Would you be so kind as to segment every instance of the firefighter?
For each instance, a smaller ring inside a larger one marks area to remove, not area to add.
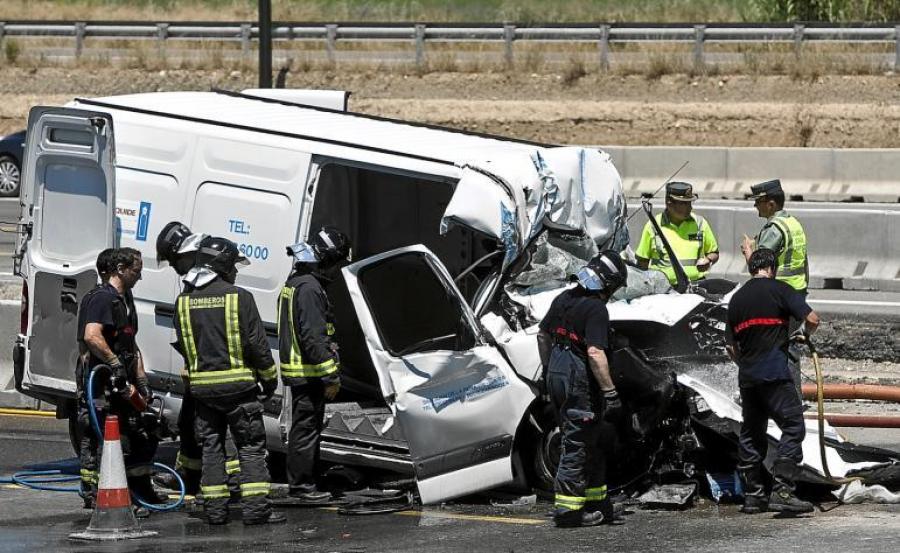
[[[98,448],[98,439],[92,428],[85,393],[87,365],[90,357],[89,351],[84,341],[85,317],[87,307],[95,296],[107,283],[110,275],[114,268],[113,263],[116,250],[112,248],[108,248],[100,252],[96,260],[96,268],[98,276],[100,282],[82,297],[78,310],[77,333],[77,339],[79,347],[79,357],[75,368],[76,379],[76,422],[78,447],[80,459],[96,457]],[[85,509],[93,509],[99,481],[99,474],[96,467],[86,468],[83,461],[80,472],[81,482],[79,495],[83,498]]]
[[[350,245],[348,237],[333,227],[323,227],[307,241],[287,247],[288,255],[293,258],[293,270],[282,289],[278,304],[278,328],[281,375],[284,386],[290,386],[292,401],[292,423],[289,435],[287,474],[290,487],[289,494],[303,503],[322,503],[330,500],[330,493],[318,490],[317,484],[320,436],[324,426],[325,402],[335,399],[340,387],[338,347],[333,338],[335,330],[331,303],[324,289],[335,277],[343,264],[349,259]]]
[[[151,394],[141,355],[136,343],[137,317],[130,291],[141,278],[142,262],[140,252],[131,248],[103,251],[98,259],[98,273],[107,279],[83,298],[78,326],[84,351],[78,376],[79,392],[79,420],[83,429],[80,452],[83,495],[86,507],[93,505],[96,499],[97,473],[99,466],[98,445],[100,438],[90,426],[89,409],[96,409],[101,423],[107,414],[117,414],[119,421],[129,489],[148,503],[163,503],[153,489],[151,481],[152,463],[159,440],[143,424],[140,413],[129,400],[125,393],[130,383],[144,399],[149,399]],[[91,372],[98,369],[92,390],[94,405],[87,405],[86,385]],[[140,514],[148,514],[142,508]]]
[[[252,294],[234,284],[239,266],[248,264],[234,243],[224,238],[208,237],[200,242],[197,254],[197,264],[186,277],[191,286],[178,296],[174,321],[178,346],[188,368],[190,391],[196,402],[195,431],[202,446],[201,492],[204,498],[204,511],[208,522],[216,526],[229,522],[227,503],[230,495],[227,484],[225,446],[226,431],[230,430],[238,449],[243,524],[248,525],[285,522],[285,515],[273,511],[268,496],[270,480],[266,462],[266,439],[262,401],[271,398],[277,388],[277,370],[268,345],[264,328]]]
[[[185,493],[189,495],[197,495],[200,490],[202,448],[198,442],[194,431],[195,401],[190,392],[187,369],[182,369],[183,390],[182,401],[177,424],[179,432],[179,449],[176,456],[175,468],[185,485]],[[192,233],[188,227],[181,223],[172,221],[161,230],[156,243],[157,259],[161,267],[168,263],[180,277],[185,277],[195,263],[197,248],[200,241],[207,235]],[[237,459],[229,459],[230,469],[239,468]],[[174,487],[176,482],[166,479],[166,486]],[[189,285],[185,284],[183,288],[188,289]]]
[[[807,293],[809,274],[807,247],[807,240],[804,229],[798,220],[784,209],[785,196],[780,180],[776,179],[751,186],[751,195],[759,217],[767,220],[755,239],[744,236],[741,245],[741,251],[748,262],[753,252],[758,248],[766,248],[775,252],[777,259],[776,279],[785,283],[805,297]],[[800,346],[792,343],[789,348],[789,365],[797,394],[802,397],[801,386]],[[794,332],[799,328],[801,321],[791,318],[790,331]]]
[[[795,341],[804,341],[818,326],[819,318],[798,292],[788,285],[775,279],[777,272],[776,253],[763,247],[752,253],[749,262],[750,280],[735,292],[729,303],[727,319],[727,350],[739,366],[738,379],[740,388],[742,419],[739,441],[739,470],[744,481],[745,501],[742,511],[751,514],[769,510],[796,513],[812,512],[813,505],[794,496],[795,482],[803,456],[802,445],[805,434],[802,403],[794,390],[788,363],[789,317],[805,321],[795,336]],[[772,473],[774,481],[771,494],[767,499],[762,478],[762,465],[768,446],[767,426],[769,418],[773,420],[781,431]]]
[[[561,293],[554,301],[540,325],[538,340],[541,358],[547,378],[547,386],[562,432],[561,453],[555,481],[555,524],[559,527],[593,526],[616,521],[612,503],[607,496],[606,477],[606,458],[615,426],[623,416],[623,407],[611,377],[609,366],[609,317],[606,304],[612,294],[627,282],[627,268],[618,253],[605,250],[595,257],[575,275],[579,286]]]
[[[700,215],[692,211],[692,204],[698,197],[693,192],[692,185],[684,182],[670,182],[666,184],[665,210],[656,216],[656,220],[666,239],[683,268],[688,279],[693,282],[703,280],[711,268],[719,259],[719,248],[711,225]],[[645,270],[649,268],[658,270],[664,273],[672,285],[676,285],[677,279],[667,252],[660,237],[656,236],[653,225],[648,221],[645,225],[635,254],[640,268]]]

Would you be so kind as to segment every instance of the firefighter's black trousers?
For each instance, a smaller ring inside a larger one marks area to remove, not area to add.
[[[287,464],[287,475],[291,492],[307,492],[316,490],[316,482],[319,460],[319,451],[320,437],[323,429],[325,409],[324,384],[321,378],[307,378],[305,383],[291,386],[292,406],[292,421],[289,437]]]
[[[739,455],[740,465],[747,468],[760,465],[766,456],[768,446],[767,427],[770,417],[781,430],[782,434],[777,446],[778,457],[787,458],[798,464],[803,460],[802,442],[805,437],[805,423],[803,417],[803,408],[792,381],[780,381],[740,387],[743,422],[741,428],[739,442]]]
[[[557,344],[552,350],[549,363],[547,384],[550,396],[557,413],[562,436],[561,441],[561,453],[555,481],[555,493],[557,514],[579,510],[591,503],[603,501],[607,497],[606,476],[606,444],[601,443],[601,434],[606,434],[608,424],[601,421],[602,398],[584,360],[571,350]]]
[[[211,521],[227,519],[227,503],[230,495],[227,483],[225,442],[227,430],[231,431],[237,448],[240,467],[240,478],[241,502],[244,520],[258,520],[267,518],[271,511],[269,499],[270,479],[266,463],[266,437],[263,419],[263,408],[254,393],[216,399],[196,399],[195,431],[202,448],[202,466],[201,489],[204,499],[204,511]]]
[[[197,438],[195,431],[196,401],[186,384],[178,419],[179,439],[179,449],[176,460],[176,467],[184,478],[186,486],[186,493],[193,495],[198,494],[200,482],[202,465],[202,447]],[[240,484],[239,480],[240,468],[239,461],[233,441],[229,439],[226,443],[226,471],[229,478],[228,482],[230,491],[234,495],[240,495]]]

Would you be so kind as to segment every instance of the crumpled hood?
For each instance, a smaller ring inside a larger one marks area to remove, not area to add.
[[[578,147],[534,149],[530,154],[516,153],[498,159],[475,161],[460,164],[462,173],[453,196],[442,218],[440,233],[445,234],[453,224],[465,226],[493,237],[502,244],[505,252],[503,265],[504,269],[520,254],[526,243],[542,229],[545,215],[555,224],[582,231],[601,249],[621,250],[628,244],[628,232],[625,222],[627,208],[620,175],[606,152]]]

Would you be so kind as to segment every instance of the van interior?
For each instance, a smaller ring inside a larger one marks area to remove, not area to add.
[[[455,225],[445,236],[439,233],[440,221],[454,190],[455,180],[435,176],[400,172],[395,169],[330,160],[319,160],[320,165],[311,220],[310,232],[324,225],[334,226],[348,235],[352,245],[352,260],[356,261],[400,247],[422,244],[433,251],[454,278],[474,262],[497,248],[497,242]],[[382,343],[394,355],[423,351],[470,349],[475,338],[463,320],[461,307],[447,291],[447,284],[438,277],[423,255],[410,254],[386,260],[368,267],[358,275],[364,293],[377,325]],[[333,303],[336,329],[342,365],[342,389],[339,401],[357,401],[369,404],[383,404],[377,378],[367,346],[344,280],[339,277],[326,288]],[[479,268],[456,284],[468,301],[472,299],[480,281],[491,267]]]

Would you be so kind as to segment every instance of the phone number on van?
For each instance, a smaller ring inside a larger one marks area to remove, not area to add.
[[[266,260],[269,255],[269,251],[268,247],[262,246],[256,246],[249,244],[240,243],[238,246],[240,253],[249,259],[255,259]]]

